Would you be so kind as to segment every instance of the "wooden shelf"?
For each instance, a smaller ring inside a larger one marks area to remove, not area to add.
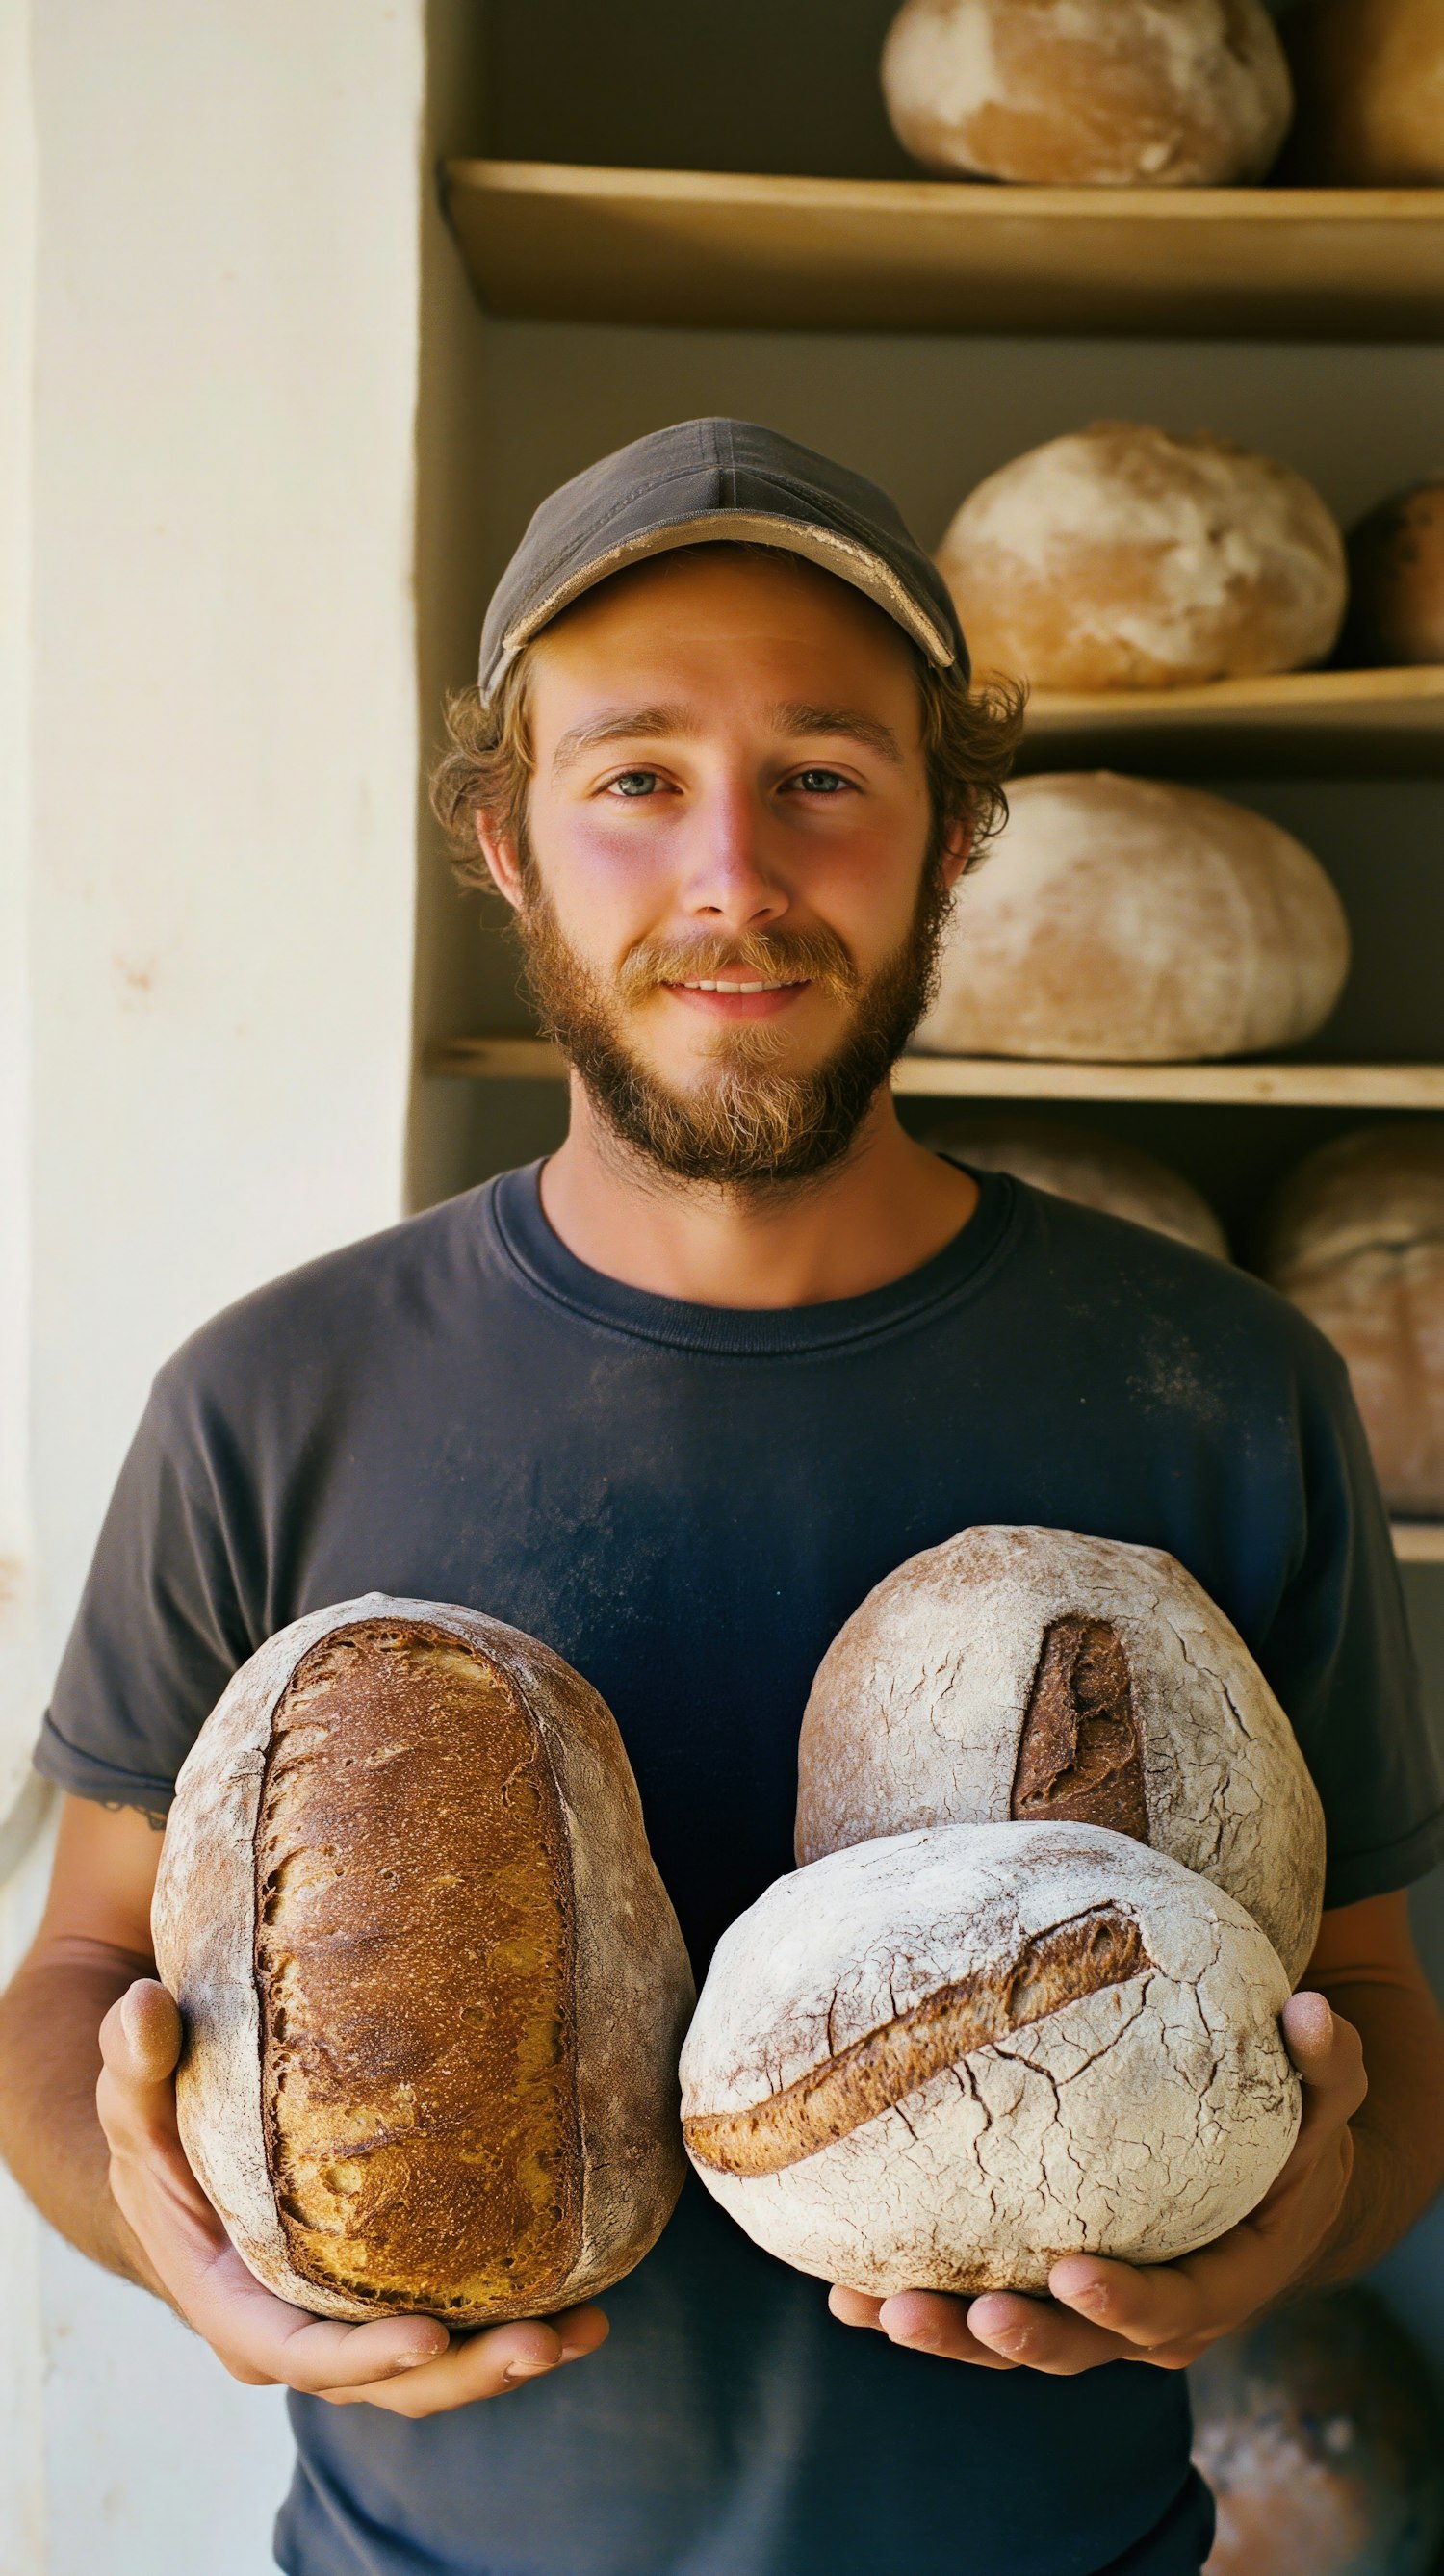
[[[1394,1520],[1392,1524],[1395,1552],[1401,1562],[1437,1564],[1444,1565],[1444,1522]]]
[[[569,321],[883,332],[1103,333],[1378,341],[1434,339],[1444,327],[1444,190],[1056,190],[928,180],[876,181],[740,175],[490,160],[454,160],[444,168],[447,207],[483,305],[494,314]]]
[[[1187,689],[1085,694],[1035,693],[1029,705],[1019,770],[1113,767],[1148,775],[1188,774],[1201,769],[1231,777],[1303,774],[1313,776],[1444,775],[1444,666],[1358,671],[1315,671],[1224,681]]]
[[[894,1089],[910,1096],[1124,1101],[1444,1111],[1444,1065],[1358,1065],[1244,1062],[1164,1064],[1109,1064],[909,1055],[894,1069]],[[425,1051],[424,1070],[429,1074],[495,1080],[562,1079],[566,1070],[559,1051],[542,1039],[512,1036],[454,1038],[435,1042]]]

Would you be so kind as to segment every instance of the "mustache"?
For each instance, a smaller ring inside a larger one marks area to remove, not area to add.
[[[855,964],[839,936],[823,926],[812,930],[785,933],[765,931],[726,935],[708,934],[683,940],[641,940],[626,954],[617,972],[617,991],[622,1000],[629,1003],[666,984],[704,980],[739,972],[758,979],[812,983],[837,998],[851,998],[860,983]]]

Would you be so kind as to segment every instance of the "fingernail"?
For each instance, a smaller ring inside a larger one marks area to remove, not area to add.
[[[586,2348],[582,2346],[573,2344],[563,2344],[559,2358],[562,2363],[569,2362],[584,2355]]]
[[[396,2371],[401,2372],[426,2365],[430,2361],[438,2356],[425,2352],[411,2351],[400,2355],[393,2366]]]
[[[514,2383],[533,2376],[542,2375],[557,2365],[550,2361],[539,2361],[531,2363],[518,2362],[509,2366],[503,2375],[505,2383]]]

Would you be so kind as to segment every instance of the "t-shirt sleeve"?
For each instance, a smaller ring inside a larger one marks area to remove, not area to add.
[[[1402,1888],[1444,1859],[1444,1740],[1426,1712],[1388,1516],[1345,1369],[1332,1351],[1312,1334],[1313,1360],[1300,1395],[1298,1431],[1304,1492],[1304,1549],[1258,1656],[1294,1727],[1325,1807],[1328,1844],[1325,1904],[1331,1909]]]
[[[153,1391],[115,1487],[34,1756],[36,1769],[68,1791],[96,1801],[136,1807],[158,1818],[168,1810],[179,1766],[229,1678],[262,1639],[245,1607],[244,1480],[233,1477],[228,1498],[196,1403],[163,1372]]]

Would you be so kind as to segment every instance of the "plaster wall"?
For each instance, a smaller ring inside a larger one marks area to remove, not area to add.
[[[425,43],[422,0],[117,1],[101,10],[77,0],[0,9],[0,317],[9,361],[0,461],[0,571],[17,614],[0,647],[0,769],[6,851],[0,995],[0,1551],[13,1560],[0,1752],[13,1791],[116,1469],[156,1364],[207,1315],[269,1275],[400,1216],[411,1032],[417,738],[413,556]],[[0,2576],[152,2576],[159,2566],[245,2576],[270,2563],[268,2532],[290,2454],[279,2397],[235,2385],[156,2303],[95,2271],[38,2225],[0,2176],[0,2428],[10,2441],[0,2493]],[[17,1957],[38,1908],[46,1855],[43,1837],[0,1900],[1,1965]]]

